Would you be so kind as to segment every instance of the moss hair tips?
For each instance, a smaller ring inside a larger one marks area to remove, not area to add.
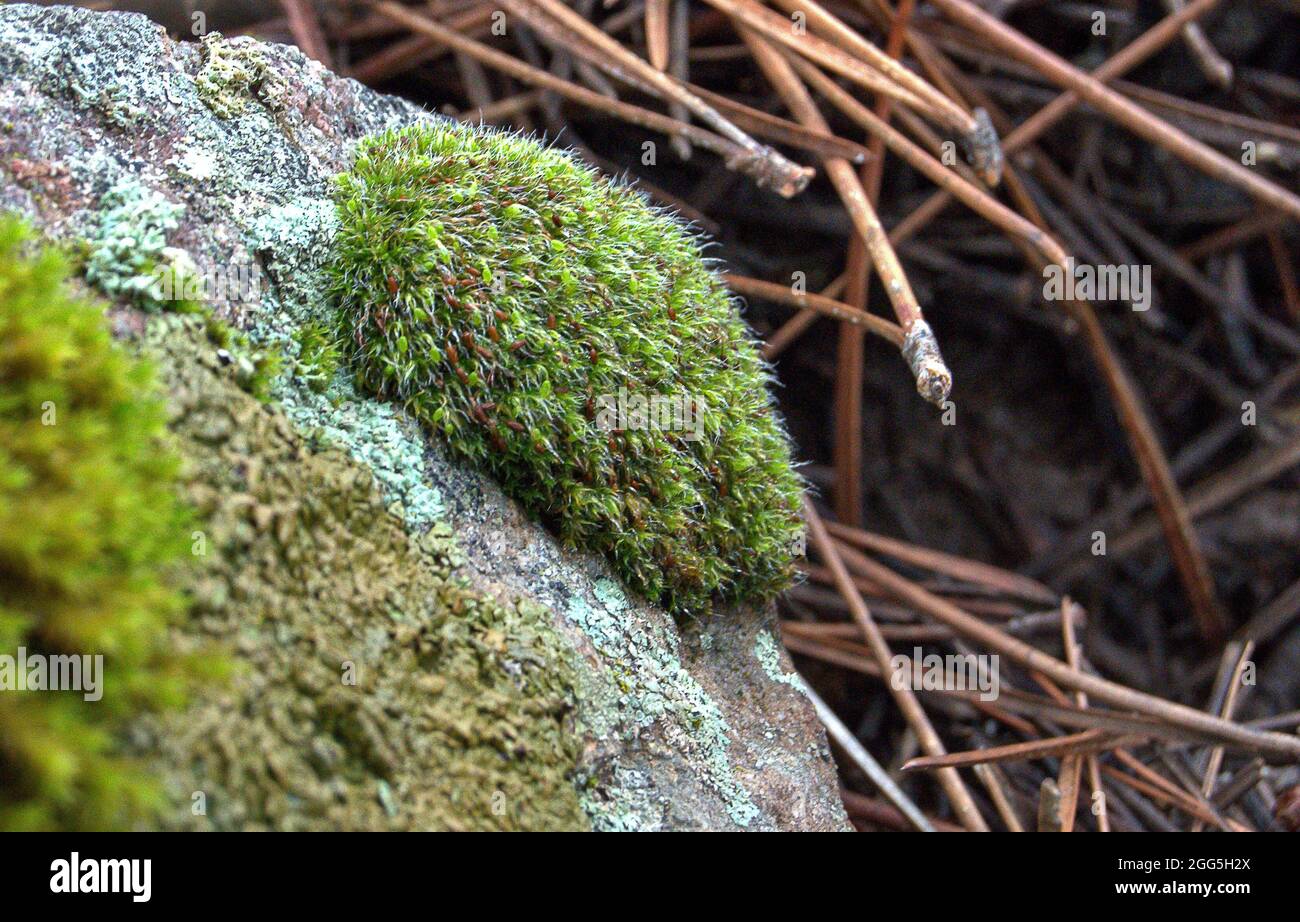
[[[701,256],[701,242],[673,217],[650,206],[638,192],[599,176],[567,155],[521,136],[448,122],[399,129],[362,141],[353,169],[338,179],[336,197],[341,225],[331,279],[344,350],[363,389],[398,401],[460,456],[483,466],[517,500],[575,546],[602,551],[633,589],[679,613],[701,613],[716,600],[766,600],[789,584],[802,531],[799,478],[792,467],[790,446],[768,394],[769,374],[725,287]]]

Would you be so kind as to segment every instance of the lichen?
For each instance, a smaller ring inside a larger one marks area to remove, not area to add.
[[[792,549],[800,532],[798,479],[791,465],[789,445],[765,390],[770,378],[725,288],[702,258],[700,242],[628,187],[608,182],[562,153],[513,135],[448,123],[406,128],[363,141],[353,169],[338,184],[339,233],[331,283],[351,361],[364,389],[398,401],[457,454],[489,470],[512,496],[575,545],[603,552],[633,589],[679,613],[706,612],[713,600],[765,600],[786,586],[792,574]],[[649,419],[639,399],[676,409],[679,419]]]
[[[165,414],[151,367],[128,356],[110,337],[100,305],[73,297],[66,284],[68,266],[54,248],[31,254],[26,227],[12,217],[0,218],[0,653],[16,658],[21,647],[28,655],[104,657],[102,700],[88,701],[79,690],[0,692],[0,829],[29,828],[94,829],[124,826],[150,815],[161,804],[160,789],[140,767],[120,757],[116,747],[128,719],[141,711],[178,705],[188,684],[209,665],[163,644],[167,627],[185,613],[179,582],[189,556],[190,515],[177,499],[178,459],[164,437]]]
[[[103,88],[94,101],[94,107],[101,111],[110,124],[122,129],[129,129],[139,123],[146,113],[143,109],[131,102],[129,90],[121,85],[115,83]]]
[[[785,672],[781,666],[780,653],[777,642],[772,633],[762,630],[757,633],[753,650],[754,656],[769,679],[775,682],[786,684],[802,693],[807,689],[801,676],[796,672]]]
[[[275,400],[295,426],[316,446],[338,448],[371,471],[389,502],[413,530],[422,530],[445,519],[446,507],[441,491],[423,477],[425,446],[420,431],[394,407],[358,397],[348,380],[340,372],[319,392],[283,377],[273,392]]]
[[[759,809],[735,775],[729,757],[729,727],[720,710],[678,657],[679,637],[666,625],[658,631],[630,617],[631,604],[617,583],[604,578],[595,582],[596,605],[574,596],[565,616],[581,629],[605,662],[617,692],[613,702],[602,702],[583,711],[595,735],[608,736],[616,722],[629,740],[655,723],[672,746],[698,766],[705,781],[722,800],[731,820],[744,828],[759,815]],[[626,811],[630,793],[623,792],[611,802],[606,791],[584,790],[584,806],[597,830],[623,828],[631,822]]]
[[[167,246],[166,234],[177,228],[184,208],[133,179],[124,179],[113,186],[103,197],[97,226],[90,240],[85,266],[85,279],[111,299],[122,299],[146,310],[159,310],[175,306],[165,287],[183,288],[183,278],[194,270],[192,262],[183,251]]]
[[[198,183],[202,183],[214,178],[219,172],[218,160],[211,152],[193,144],[179,146],[177,154],[167,161],[167,165],[174,167],[183,177]]]
[[[333,203],[329,199],[307,197],[259,210],[249,219],[247,231],[251,248],[268,255],[268,272],[275,283],[279,304],[289,315],[289,327],[326,316],[327,265],[338,225]]]
[[[258,42],[247,39],[236,42],[227,41],[221,33],[213,31],[205,35],[200,44],[202,66],[195,80],[195,86],[205,104],[220,118],[229,119],[241,115],[255,95],[271,77],[264,60]]]
[[[649,776],[638,770],[616,765],[609,771],[608,776],[598,788],[593,777],[583,792],[583,808],[591,818],[594,830],[601,832],[641,832],[662,830],[666,804]]]

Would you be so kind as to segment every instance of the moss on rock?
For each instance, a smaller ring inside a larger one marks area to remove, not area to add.
[[[18,690],[11,674],[0,692],[0,829],[29,828],[96,829],[127,825],[149,815],[160,803],[160,789],[136,766],[118,756],[115,749],[126,720],[142,710],[177,705],[200,660],[186,658],[165,643],[167,626],[185,611],[177,580],[189,550],[189,516],[176,497],[178,460],[165,441],[165,415],[151,368],[127,355],[111,338],[100,306],[72,295],[67,285],[67,265],[54,249],[31,253],[25,227],[13,217],[0,218],[0,654],[17,661],[20,648],[29,656],[103,656],[102,699],[91,701],[79,690]]]
[[[68,294],[65,264],[54,251],[24,256],[21,224],[0,221],[0,654],[105,654],[104,698],[86,702],[79,691],[0,693],[0,828],[587,829],[573,780],[579,745],[574,729],[574,655],[541,606],[486,596],[455,575],[459,555],[445,525],[415,536],[388,507],[370,472],[340,451],[308,446],[281,413],[249,395],[242,366],[225,351],[240,334],[200,313],[154,315],[139,346],[153,362],[135,360],[109,336],[101,307]],[[227,665],[234,665],[227,682],[198,683]],[[170,398],[164,407],[154,365]]]
[[[177,647],[208,638],[232,647],[239,670],[229,685],[200,695],[185,712],[142,720],[136,729],[135,749],[163,771],[174,810],[161,820],[165,828],[231,829],[586,829],[573,780],[579,742],[573,730],[573,656],[543,607],[492,598],[472,589],[455,574],[459,556],[445,526],[417,536],[388,507],[372,473],[336,448],[317,448],[302,439],[279,411],[260,404],[240,389],[236,371],[220,362],[198,316],[165,315],[153,318],[145,338],[171,393],[172,427],[189,468],[184,493],[204,517],[203,546],[191,620],[172,632]]]
[[[295,330],[294,339],[298,348],[292,372],[300,378],[316,393],[324,392],[339,370],[340,350],[336,333],[328,324],[317,321],[309,321]]]
[[[398,401],[456,452],[491,471],[508,493],[575,545],[604,552],[632,588],[678,612],[704,612],[714,600],[766,600],[789,584],[800,527],[798,476],[766,388],[771,379],[726,289],[702,258],[700,241],[630,188],[606,181],[565,154],[516,135],[441,122],[392,131],[362,142],[354,167],[338,184],[339,231],[332,289],[340,307],[340,332],[362,387]]]

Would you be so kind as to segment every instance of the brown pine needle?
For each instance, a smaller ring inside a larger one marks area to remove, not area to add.
[[[763,151],[769,151],[732,126],[733,132],[746,139],[748,144],[740,144],[714,133],[644,108],[609,98],[522,62],[513,57],[467,37],[427,16],[417,13],[390,0],[364,0],[375,10],[415,31],[432,37],[449,47],[524,82],[552,91],[563,97],[638,125],[673,136],[685,136],[693,143],[721,156],[729,168],[749,174],[758,184],[772,184],[779,193],[789,196],[801,191],[813,173],[810,169],[793,165],[778,155],[769,158]]]
[[[767,39],[781,43],[799,54],[806,55],[828,69],[873,92],[887,95],[939,122],[943,117],[931,101],[923,98],[873,67],[842,51],[834,45],[810,34],[795,34],[790,21],[750,0],[705,0],[709,4],[733,17],[737,27],[751,30]],[[962,113],[962,119],[970,120],[968,116]]]
[[[742,296],[760,298],[815,312],[823,316],[861,326],[873,334],[882,338],[899,348],[903,347],[905,338],[902,330],[897,324],[855,308],[845,303],[817,294],[796,292],[789,286],[755,279],[733,273],[724,273],[724,278],[729,288]]]
[[[1062,637],[1066,661],[1075,672],[1081,671],[1081,648],[1076,638],[1075,627],[1076,614],[1080,608],[1068,598],[1064,598],[1060,605]],[[1106,832],[1110,830],[1108,813],[1100,776],[1099,763],[1096,754],[1088,754],[1085,759],[1089,784],[1092,794],[1091,803],[1099,832]],[[1086,694],[1081,691],[1075,691],[1075,705],[1082,710],[1087,710],[1088,702]],[[1069,820],[1073,823],[1073,813]]]
[[[1118,736],[1099,730],[1088,730],[1080,733],[939,756],[914,757],[902,766],[904,772],[931,770],[944,767],[962,767],[996,762],[1019,761],[1094,753],[1142,742],[1142,737]]]
[[[1165,122],[1014,29],[1008,26],[967,0],[932,0],[945,14],[997,48],[1032,67],[1049,80],[1072,91],[1099,111],[1138,135],[1214,178],[1238,186],[1266,205],[1300,218],[1300,197],[1234,160],[1230,159]]]
[[[820,517],[809,500],[804,497],[804,512],[810,539],[832,571],[837,587],[848,604],[882,674],[890,675],[892,655],[876,624],[843,563]],[[889,687],[894,698],[924,750],[931,755],[943,755],[946,750],[912,690],[904,685],[898,688],[891,682]],[[962,823],[970,830],[986,831],[987,827],[962,779],[955,769],[940,769],[938,778]]]
[[[1025,668],[1041,673],[1063,686],[1085,692],[1092,698],[1193,732],[1225,744],[1280,760],[1300,759],[1300,737],[1256,730],[1086,673],[1076,673],[1070,666],[978,619],[877,562],[849,548],[841,548],[840,554],[853,560],[858,568],[897,597],[932,618],[951,627],[962,636],[1011,659]]]
[[[997,186],[1001,178],[1003,156],[997,135],[986,114],[981,111],[969,113],[959,104],[899,62],[897,56],[882,51],[813,0],[775,0],[791,14],[804,13],[815,27],[826,32],[836,44],[868,63],[927,102],[936,122],[961,138],[968,152],[972,166],[988,186]]]
[[[770,187],[787,198],[803,191],[814,173],[811,169],[793,163],[773,149],[758,143],[671,76],[656,69],[558,0],[500,0],[505,9],[530,25],[544,39],[579,56],[614,77],[670,102],[679,104],[743,152],[742,156],[733,159],[736,168],[751,175],[759,185]]]
[[[332,68],[332,58],[315,9],[309,0],[280,0],[280,6],[284,9],[290,31],[298,47],[309,57],[319,62],[327,68]]]
[[[825,162],[826,172],[839,194],[871,256],[905,335],[904,356],[908,359],[919,394],[939,407],[946,401],[952,385],[952,376],[941,356],[933,333],[925,321],[918,303],[899,261],[855,171],[846,160],[832,159]],[[738,27],[761,68],[799,122],[812,129],[829,133],[829,126],[786,57],[761,37],[744,27]]]
[[[834,522],[825,522],[831,535],[859,548],[883,554],[905,563],[971,583],[987,586],[1000,592],[1040,604],[1056,606],[1058,597],[1052,590],[1034,580],[994,566],[922,547]]]
[[[662,72],[667,70],[669,59],[669,25],[672,0],[645,0],[645,33],[648,59],[654,68]]]

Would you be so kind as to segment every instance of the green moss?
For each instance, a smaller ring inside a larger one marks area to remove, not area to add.
[[[175,496],[178,462],[163,442],[165,414],[150,367],[127,356],[111,339],[100,307],[68,293],[66,261],[53,250],[29,253],[25,226],[12,217],[0,218],[0,654],[103,655],[103,700],[89,702],[77,691],[0,691],[0,828],[100,828],[126,825],[158,806],[158,789],[135,767],[114,755],[117,737],[128,714],[178,704],[193,662],[170,652],[163,642],[167,628],[185,609],[173,578],[190,551],[190,518]]]
[[[295,375],[300,378],[315,392],[322,393],[337,374],[340,362],[341,348],[336,331],[332,325],[317,321],[311,321],[298,328],[295,332],[294,338],[299,349],[293,370]]]
[[[250,394],[263,403],[269,402],[274,382],[283,370],[283,359],[279,353],[271,350],[256,350],[251,358],[242,359],[238,369],[240,385]]]
[[[205,306],[193,304],[193,309],[175,311],[175,313],[196,313],[202,315],[204,332],[209,342],[220,347],[223,351],[221,358],[235,366],[235,379],[241,388],[264,404],[270,401],[275,383],[283,369],[284,361],[280,353],[274,346],[258,347],[247,334],[224,321]]]
[[[800,482],[791,465],[789,445],[766,390],[770,377],[724,286],[702,258],[700,241],[628,187],[608,182],[566,155],[516,135],[439,123],[392,131],[363,142],[354,169],[338,182],[339,233],[332,282],[348,352],[363,388],[399,401],[458,454],[487,468],[513,496],[575,545],[604,552],[631,587],[679,612],[705,611],[714,599],[765,599],[788,585],[798,533]]]

